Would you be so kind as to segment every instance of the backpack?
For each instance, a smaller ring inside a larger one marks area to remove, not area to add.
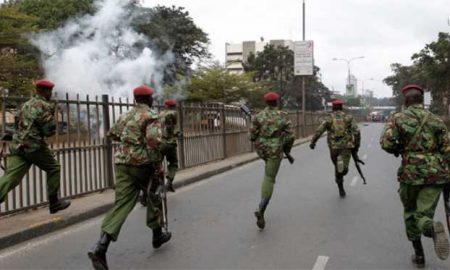
[[[332,114],[331,119],[332,119],[331,130],[335,138],[336,137],[343,137],[347,134],[348,130],[348,124],[346,120],[345,119],[345,114],[342,114],[338,113],[336,114]]]

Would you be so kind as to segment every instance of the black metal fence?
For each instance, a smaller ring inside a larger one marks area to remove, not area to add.
[[[63,99],[57,98],[58,109],[55,115],[57,122],[57,132],[55,136],[47,140],[61,166],[61,197],[70,198],[104,190],[110,188],[114,185],[114,173],[113,166],[114,144],[105,135],[112,124],[116,122],[119,116],[134,106],[133,102],[128,99],[108,97],[108,95],[80,98],[77,94],[76,98],[69,98],[68,93]],[[179,130],[183,136],[179,138],[178,144],[179,166],[183,169],[253,151],[252,145],[248,139],[249,121],[239,107],[230,105],[218,104],[179,103],[177,108],[179,121],[178,126]],[[4,204],[0,205],[0,216],[38,207],[47,203],[46,175],[33,165],[20,185],[9,193]],[[297,139],[312,134],[317,127],[323,112],[306,112],[304,118],[300,111],[290,111],[288,117],[292,121]],[[2,133],[9,132],[14,124],[14,116],[18,108],[29,98],[23,97],[13,97],[2,95],[1,100],[1,115],[0,120]],[[2,147],[7,151],[8,143],[2,141]],[[158,105],[154,107],[158,112],[163,107]],[[1,171],[0,176],[5,172]]]

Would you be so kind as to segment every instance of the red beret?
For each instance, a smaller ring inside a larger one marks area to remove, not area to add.
[[[414,89],[419,90],[423,95],[424,91],[423,88],[418,85],[414,84],[410,84],[405,86],[404,86],[401,91],[403,95],[406,95],[408,91]]]
[[[274,101],[278,100],[280,96],[278,96],[280,95],[274,92],[269,92],[264,95],[264,100],[269,101]]]
[[[333,106],[342,105],[345,103],[343,100],[339,99],[336,99],[332,101],[332,104]]]
[[[42,79],[44,80],[39,80],[35,82],[36,87],[51,89],[54,87],[54,83],[48,80]]]
[[[133,90],[134,97],[135,96],[144,96],[153,95],[154,91],[151,87],[145,85],[141,85]]]
[[[169,99],[165,101],[165,105],[169,107],[177,106],[176,105],[176,100],[173,99]]]

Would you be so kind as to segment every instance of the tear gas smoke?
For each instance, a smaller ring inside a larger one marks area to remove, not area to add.
[[[61,92],[88,94],[109,94],[115,96],[131,96],[131,89],[142,84],[148,84],[160,91],[164,67],[173,60],[173,54],[158,55],[149,48],[149,40],[144,36],[134,31],[130,25],[133,18],[131,11],[126,7],[130,4],[130,0],[97,0],[95,4],[97,8],[96,14],[83,16],[69,21],[62,27],[54,31],[38,34],[31,37],[31,42],[41,50],[43,65],[47,78],[55,82],[55,90]]]

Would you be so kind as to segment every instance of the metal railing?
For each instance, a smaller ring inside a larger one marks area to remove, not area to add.
[[[114,151],[115,145],[105,135],[111,126],[117,121],[119,116],[133,107],[134,103],[128,99],[119,98],[115,99],[107,95],[91,97],[87,96],[82,100],[78,95],[71,100],[67,94],[63,99],[57,98],[55,101],[58,109],[55,114],[57,125],[56,135],[47,140],[61,166],[61,183],[60,196],[64,198],[71,198],[111,188],[114,184]],[[245,114],[237,106],[218,104],[184,103],[180,102],[177,108],[178,114],[178,128],[182,135],[178,140],[178,153],[180,170],[191,167],[253,151],[253,147],[248,138],[250,123]],[[33,165],[20,184],[15,189],[8,193],[5,203],[0,205],[0,216],[38,207],[47,203],[46,174]],[[324,112],[307,112],[305,116],[306,124],[302,123],[302,114],[298,110],[288,112],[288,118],[292,121],[296,138],[314,133]],[[24,101],[29,97],[14,97],[2,95],[1,100],[1,113],[0,120],[2,133],[7,132],[13,125],[13,116]],[[153,107],[159,112],[162,108],[161,104]],[[3,142],[3,149],[8,149],[7,143]],[[0,176],[5,173],[0,170]]]

